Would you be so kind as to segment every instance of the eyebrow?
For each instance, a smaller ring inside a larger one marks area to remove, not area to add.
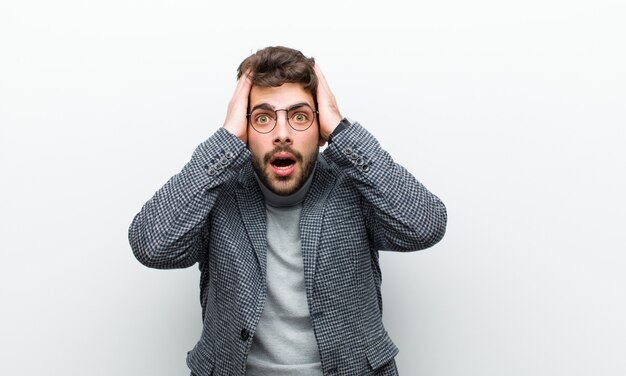
[[[266,110],[273,111],[275,110],[275,106],[271,106],[270,104],[266,103],[263,103],[256,105],[250,110],[250,114],[251,113],[257,109],[262,109]],[[291,110],[307,105],[312,108],[313,108],[309,103],[305,102],[301,102],[289,106],[288,105],[287,110]]]

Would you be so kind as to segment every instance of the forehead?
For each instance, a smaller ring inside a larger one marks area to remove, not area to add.
[[[296,103],[307,103],[314,108],[313,97],[307,90],[305,90],[302,84],[296,83],[284,83],[283,85],[276,87],[265,87],[253,86],[250,93],[250,108],[262,103],[266,103],[276,108],[283,108]]]

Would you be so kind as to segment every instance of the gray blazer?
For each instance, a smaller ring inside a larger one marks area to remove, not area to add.
[[[383,327],[379,250],[408,251],[424,249],[437,243],[444,236],[447,218],[445,206],[404,168],[396,163],[369,132],[355,122],[338,134],[319,157],[311,186],[303,203],[300,226],[305,285],[311,319],[320,355],[324,375],[398,375],[394,358],[399,351]],[[247,355],[264,306],[266,294],[266,215],[263,196],[255,179],[249,149],[235,136],[221,128],[195,150],[190,161],[146,202],[129,227],[129,239],[135,257],[146,266],[161,269],[184,268],[198,263],[200,271],[200,300],[202,308],[203,330],[199,341],[186,357],[193,375],[244,375]]]

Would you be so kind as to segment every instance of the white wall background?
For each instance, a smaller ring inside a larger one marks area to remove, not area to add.
[[[620,0],[440,1],[367,3],[360,1],[263,2],[155,1],[58,1],[3,1],[0,5],[0,375],[188,375],[185,354],[198,340],[201,327],[197,267],[174,271],[149,270],[135,260],[127,242],[127,226],[145,201],[189,160],[194,147],[221,126],[235,83],[235,68],[248,54],[268,45],[288,45],[316,58],[328,78],[343,113],[365,125],[389,152],[448,205],[449,233],[431,250],[408,254],[382,253],[386,327],[401,350],[396,360],[402,375],[626,375],[626,246],[625,153],[626,130],[626,4]]]

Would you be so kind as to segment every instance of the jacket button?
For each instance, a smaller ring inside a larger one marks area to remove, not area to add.
[[[250,333],[249,332],[247,329],[242,329],[240,333],[240,339],[243,341],[247,341],[249,338]]]

